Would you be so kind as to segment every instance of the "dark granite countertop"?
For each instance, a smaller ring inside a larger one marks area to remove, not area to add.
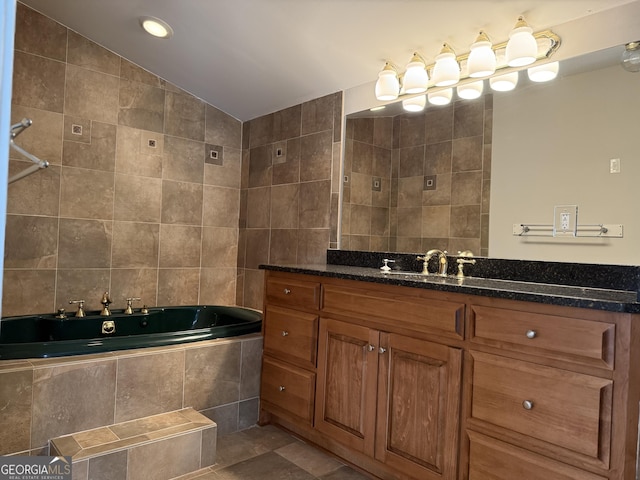
[[[393,273],[382,273],[379,268],[364,267],[345,265],[323,264],[319,265],[260,265],[261,269],[345,279],[442,291],[534,302],[548,304],[629,313],[640,313],[640,304],[635,290],[624,290],[510,280],[467,276],[462,280],[454,276],[423,275],[415,273],[404,274],[397,271]]]

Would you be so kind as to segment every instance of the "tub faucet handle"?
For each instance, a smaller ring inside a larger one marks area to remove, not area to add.
[[[101,302],[103,306],[101,313],[102,316],[110,316],[111,314],[109,307],[109,306],[112,302],[110,295],[109,297],[109,292],[105,292],[102,297]]]
[[[75,317],[85,317],[84,306],[84,300],[71,300],[70,299],[69,304],[77,304],[78,308],[76,312]]]
[[[134,301],[139,301],[142,299],[139,297],[131,297],[126,299],[127,304],[124,313],[128,315],[129,315],[133,314],[132,303]]]

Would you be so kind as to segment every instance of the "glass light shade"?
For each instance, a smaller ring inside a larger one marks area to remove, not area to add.
[[[140,20],[140,24],[145,31],[150,34],[156,37],[161,38],[169,38],[173,35],[173,31],[171,27],[164,21],[160,19],[153,17],[141,17]]]
[[[407,66],[404,76],[403,85],[404,92],[408,94],[413,94],[425,92],[428,86],[429,77],[424,63],[416,53]]]
[[[427,94],[429,103],[436,105],[445,105],[449,104],[452,98],[453,90],[452,88],[446,88],[448,89],[443,89],[436,92],[431,93]]]
[[[404,110],[410,112],[419,112],[424,110],[426,103],[426,95],[419,95],[402,101],[402,105]]]
[[[549,63],[528,68],[527,73],[530,80],[534,82],[545,82],[550,81],[556,78],[559,70],[559,61]]]
[[[480,97],[483,91],[483,86],[484,82],[481,80],[476,81],[462,85],[456,87],[458,96],[463,99],[475,99]]]
[[[375,88],[375,94],[377,99],[383,101],[395,100],[398,96],[400,88],[399,81],[395,70],[390,64],[386,64],[383,70],[379,73]]]
[[[490,86],[492,90],[499,91],[508,91],[512,90],[516,87],[518,80],[518,71],[509,73],[493,77],[490,78]]]
[[[621,60],[622,67],[626,70],[630,72],[640,72],[640,41],[631,42],[625,45],[625,49],[622,55]]]
[[[474,43],[470,47],[470,53],[467,62],[467,68],[469,76],[473,78],[479,78],[492,75],[495,71],[497,62],[495,53],[492,48],[492,44],[484,32],[480,32],[480,34]]]
[[[455,54],[447,44],[445,44],[440,54],[436,56],[436,61],[432,72],[433,80],[436,86],[451,86],[458,82],[460,78],[460,67],[457,61]]]
[[[513,67],[519,67],[528,65],[536,61],[538,50],[537,42],[533,34],[532,28],[528,26],[522,17],[520,17],[515,27],[509,34],[509,40],[506,47],[506,57],[507,65]]]

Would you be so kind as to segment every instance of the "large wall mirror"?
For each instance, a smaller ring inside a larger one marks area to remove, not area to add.
[[[559,77],[548,83],[532,83],[521,70],[517,88],[509,92],[491,92],[485,79],[485,95],[473,101],[454,98],[449,106],[429,106],[420,113],[404,113],[399,102],[377,112],[365,111],[346,116],[346,125],[340,249],[348,250],[407,252],[414,253],[437,247],[453,253],[469,249],[477,255],[505,258],[615,264],[640,264],[640,253],[636,246],[640,231],[637,211],[640,206],[640,150],[635,115],[640,109],[640,73],[626,72],[619,64],[624,45],[561,61]],[[555,206],[578,205],[578,223],[588,225],[608,224],[623,225],[623,237],[558,238],[550,236],[514,236],[514,224],[553,224]],[[619,159],[620,173],[611,173],[611,159]]]

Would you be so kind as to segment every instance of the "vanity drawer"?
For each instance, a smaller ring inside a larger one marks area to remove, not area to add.
[[[603,367],[612,371],[614,364],[615,324],[560,316],[527,312],[510,309],[471,305],[472,316],[471,341],[519,352],[549,356],[587,365]]]
[[[611,417],[613,384],[611,380],[484,353],[470,352],[473,358],[472,399],[471,417],[560,447],[598,461],[598,465],[608,468],[611,428]]]
[[[275,303],[286,306],[295,306],[317,310],[319,307],[320,293],[320,283],[285,278],[271,277],[267,277],[266,288],[266,297],[268,302]]]
[[[360,289],[325,285],[323,289],[322,311],[337,314],[347,314],[364,318],[375,317],[384,319],[387,325],[393,325],[419,332],[431,333],[450,338],[462,339],[464,335],[464,320],[465,304],[442,300],[428,299],[395,293],[388,293],[375,290]]]
[[[265,356],[263,359],[261,393],[262,407],[275,413],[286,416],[295,416],[311,424],[313,419],[313,412],[314,408],[313,401],[315,394],[315,374],[306,370],[287,364]]]
[[[606,480],[606,478],[556,461],[520,448],[474,432],[468,432],[470,441],[469,480],[512,480],[517,478],[531,480]]]
[[[264,352],[307,368],[315,369],[316,363],[318,324],[318,315],[267,305],[264,317]]]

